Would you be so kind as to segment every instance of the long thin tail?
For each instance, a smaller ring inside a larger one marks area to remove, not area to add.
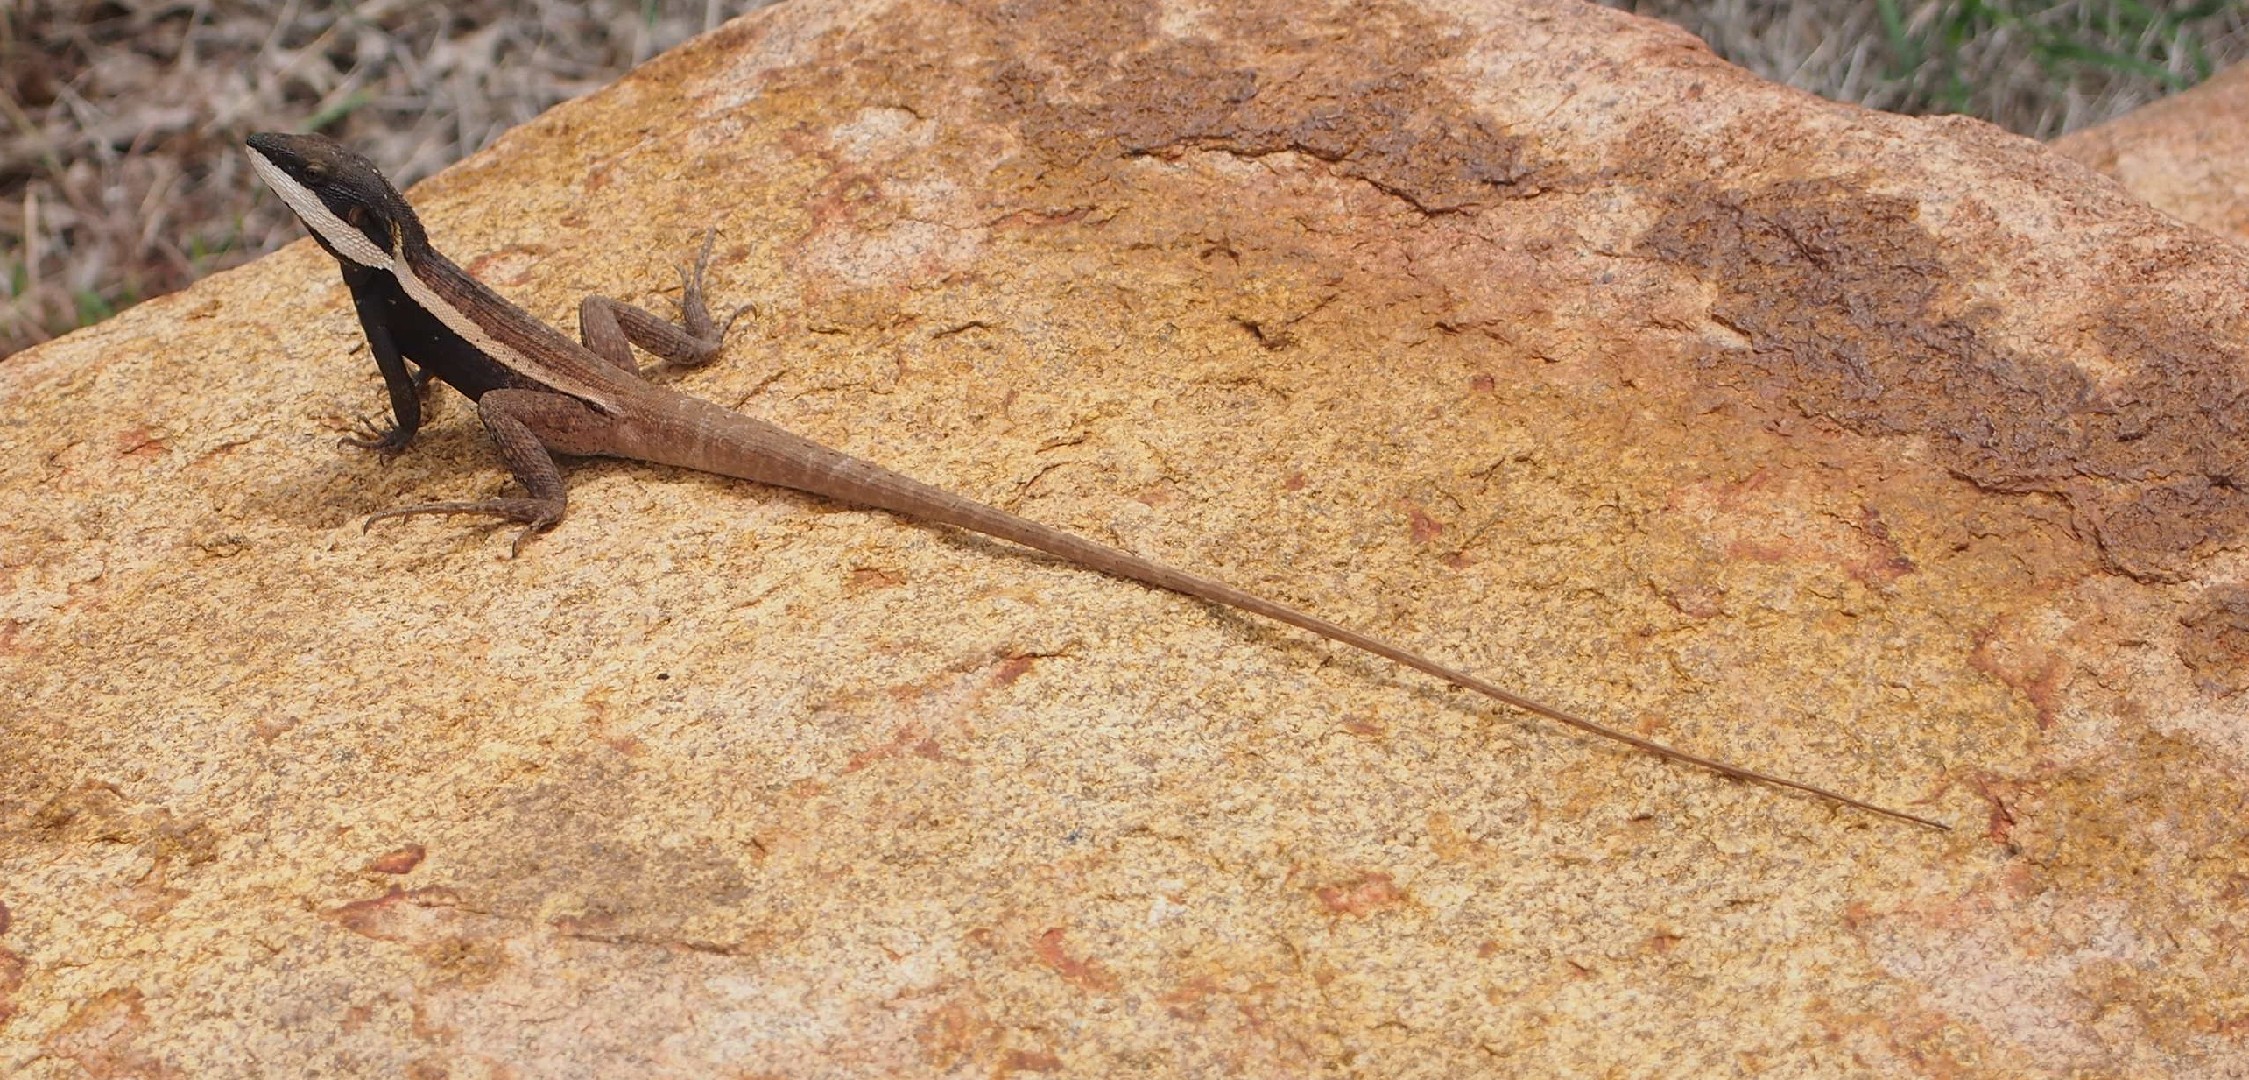
[[[1753,770],[1683,751],[1587,719],[1512,692],[1373,637],[1211,579],[1188,573],[982,504],[802,438],[775,426],[698,400],[696,450],[670,463],[808,492],[917,519],[951,525],[1015,543],[1099,571],[1270,618],[1393,661],[1513,707],[1663,757],[1739,779],[1800,791],[1862,810],[1944,831],[1950,827],[1930,818],[1878,805],[1818,786]]]

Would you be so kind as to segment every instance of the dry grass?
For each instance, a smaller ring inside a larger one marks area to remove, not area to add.
[[[406,184],[448,164],[554,104],[603,85],[631,66],[758,2],[653,3],[637,0],[308,3],[291,0],[0,0],[0,356],[271,250],[301,234],[279,203],[263,194],[238,150],[242,137],[258,129],[320,129],[354,143]]]
[[[1827,97],[1908,114],[1958,113],[1978,116],[2015,132],[2044,139],[2122,115],[2139,105],[2200,82],[2229,62],[2249,54],[2249,4],[2239,0],[2176,2],[2121,0],[1878,0],[1793,2],[1782,0],[1600,0],[1608,5],[1675,22],[1703,37],[1717,53],[1761,76]]]
[[[360,146],[405,184],[441,167],[554,104],[608,82],[637,62],[763,0],[483,0],[326,3],[283,0],[0,0],[0,356],[263,253],[300,234],[276,201],[263,196],[236,147],[254,129],[321,129]],[[1772,78],[1841,99],[1906,111],[1970,111],[2040,137],[2107,117],[2197,79],[2249,47],[2244,0],[2148,6],[2126,3],[2013,4],[1839,0],[1610,0],[1687,24],[1731,59]]]

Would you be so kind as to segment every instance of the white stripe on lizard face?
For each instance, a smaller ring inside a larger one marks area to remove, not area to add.
[[[313,191],[293,178],[253,148],[249,154],[254,171],[277,193],[307,227],[325,239],[334,250],[362,266],[378,269],[390,269],[393,261],[366,236],[337,217]]]
[[[362,267],[389,271],[412,300],[477,349],[507,367],[566,392],[606,407],[611,404],[606,393],[586,382],[557,371],[498,341],[417,277],[402,251],[387,253],[331,211],[315,193],[253,149],[248,153],[255,171],[276,192],[308,228],[318,233],[339,253]]]

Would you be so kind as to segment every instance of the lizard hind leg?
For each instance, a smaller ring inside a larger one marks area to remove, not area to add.
[[[527,491],[523,497],[429,503],[383,511],[365,518],[363,529],[380,520],[425,514],[483,514],[524,524],[511,545],[510,558],[517,556],[530,537],[560,521],[566,509],[566,492],[561,472],[549,447],[567,452],[600,452],[598,433],[601,417],[575,398],[546,391],[503,389],[486,392],[478,401],[479,416],[509,470]]]
[[[681,322],[676,324],[639,307],[601,296],[587,296],[581,300],[579,316],[581,342],[590,350],[629,374],[640,375],[630,347],[635,344],[670,363],[696,367],[717,358],[724,336],[736,318],[753,306],[746,304],[734,310],[722,324],[713,320],[702,292],[716,230],[708,231],[693,268],[682,267]]]

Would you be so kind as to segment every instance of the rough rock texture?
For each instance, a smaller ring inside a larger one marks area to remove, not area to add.
[[[2124,117],[2054,140],[2053,149],[2113,176],[2147,202],[2181,219],[2237,239],[2249,240],[2249,63],[2230,68],[2191,90],[2135,110]]]
[[[723,229],[715,294],[760,305],[724,360],[680,384],[941,484],[1295,601],[1676,744],[1922,809],[1959,825],[1942,835],[1663,763],[1549,728],[1301,635],[982,542],[815,500],[627,462],[577,468],[569,520],[510,562],[504,534],[434,517],[359,528],[371,510],[505,486],[459,399],[393,464],[336,447],[350,416],[382,400],[334,268],[308,243],[0,366],[0,1070],[26,1076],[1715,1075],[2239,1075],[2249,1057],[2249,568],[2247,252],[2153,211],[2071,161],[1980,123],[1874,115],[1756,81],[1672,28],[1558,0],[1215,5],[797,1],[733,24],[542,120],[416,193],[442,247],[557,322],[595,289],[662,305],[700,226]]]

